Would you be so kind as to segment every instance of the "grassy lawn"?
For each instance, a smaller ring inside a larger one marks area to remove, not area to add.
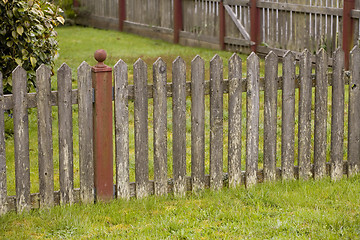
[[[150,197],[146,199],[126,201],[118,200],[109,204],[81,205],[58,207],[48,210],[36,210],[19,215],[11,213],[0,218],[0,238],[7,239],[152,239],[360,239],[360,176],[331,183],[329,179],[303,182],[299,181],[268,183],[260,184],[249,190],[243,188],[235,189],[227,189],[217,192],[206,191],[199,195],[189,194],[186,198],[176,199],[172,196],[164,197]]]
[[[320,181],[273,183],[262,184],[248,190],[242,189],[225,189],[219,192],[211,192],[207,190],[199,195],[188,194],[186,198],[176,199],[172,196],[160,198],[152,197],[143,200],[115,201],[109,204],[81,205],[76,204],[69,207],[58,207],[48,210],[36,210],[20,215],[12,213],[0,217],[0,239],[27,239],[31,238],[70,239],[168,239],[227,239],[250,238],[260,239],[269,238],[291,239],[295,238],[306,239],[354,239],[360,237],[360,176],[332,183],[328,178]],[[58,29],[60,49],[56,64],[56,70],[65,61],[73,70],[73,88],[76,88],[76,68],[85,60],[91,65],[96,65],[93,55],[95,50],[102,48],[108,52],[107,65],[114,66],[119,59],[123,59],[129,66],[129,83],[132,84],[133,64],[140,56],[148,65],[149,82],[152,82],[152,64],[161,56],[167,64],[168,81],[171,81],[171,63],[179,55],[187,62],[187,77],[189,82],[191,60],[198,54],[205,60],[208,81],[209,60],[217,53],[224,61],[224,78],[227,78],[227,62],[232,53],[199,48],[184,47],[157,40],[148,39],[129,34],[81,27],[66,27]],[[30,139],[31,193],[39,192],[37,149],[37,116],[36,109],[29,109]],[[9,135],[6,142],[8,190],[8,195],[15,195],[14,146],[13,137]],[[53,107],[53,124],[54,174],[55,190],[59,189],[59,176],[57,107]],[[75,188],[79,188],[78,137],[77,105],[73,105],[74,167]],[[130,101],[130,180],[134,182],[134,133],[133,102]],[[172,150],[171,99],[168,99],[168,175],[172,178]],[[149,162],[150,178],[153,179],[153,161],[152,100],[149,99]],[[191,137],[190,132],[191,98],[187,102],[187,171],[190,176],[190,159]],[[224,173],[227,169],[227,95],[224,95]],[[209,173],[209,98],[206,96],[206,173]],[[259,168],[262,168],[263,130],[263,91],[260,95],[260,145]],[[281,91],[278,93],[278,134],[277,159],[280,164],[281,146]],[[246,97],[243,93],[243,106],[242,167],[245,168],[245,137]],[[330,149],[331,89],[329,87],[328,142],[328,154]],[[346,158],[347,140],[347,110],[345,110],[345,142],[344,149]],[[246,76],[246,55],[240,55],[243,60],[243,77]],[[52,88],[56,91],[56,74],[52,79]],[[296,105],[295,133],[297,137],[297,118],[298,110]],[[7,124],[12,125],[12,118],[7,115]],[[295,139],[295,153],[297,156],[297,139]],[[264,62],[260,61],[262,72]],[[298,99],[298,89],[296,95]]]

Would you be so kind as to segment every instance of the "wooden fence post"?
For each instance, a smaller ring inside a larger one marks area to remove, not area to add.
[[[114,97],[115,131],[115,142],[116,176],[116,194],[118,198],[130,199],[129,168],[129,119],[128,96],[128,68],[125,62],[120,59],[114,67]]]
[[[225,50],[225,31],[226,27],[225,18],[225,9],[223,4],[223,0],[221,0],[219,3],[219,29],[219,42],[220,48],[221,50]]]
[[[223,186],[223,64],[222,59],[216,54],[210,62],[210,187],[215,190],[221,189]]]
[[[355,0],[344,0],[343,11],[343,42],[342,40],[343,45],[343,49],[345,56],[345,69],[348,70],[349,68],[349,61],[350,51],[352,47],[353,43],[354,24],[354,20],[351,16],[351,12],[355,7]]]
[[[16,206],[17,212],[27,211],[31,209],[30,188],[30,170],[29,147],[29,125],[28,121],[27,98],[27,73],[22,67],[18,66],[12,73],[13,85],[13,89],[14,109],[13,113],[14,119],[14,142],[15,164],[16,192]]]
[[[0,73],[0,130],[0,182],[0,215],[5,214],[7,211],[7,187],[6,166],[6,161],[5,142],[5,133],[4,112],[4,105],[3,84],[3,76],[1,72]]]
[[[327,131],[327,110],[328,88],[327,70],[328,66],[328,61],[327,63],[328,56],[325,50],[322,48],[317,52],[316,59],[316,73],[315,96],[315,115],[314,138],[314,178],[319,179],[325,176],[326,172],[326,165]]]
[[[147,86],[147,65],[142,59],[138,59],[133,66],[134,70],[134,76],[133,74],[134,82],[134,122],[135,144],[135,169],[136,191],[136,197],[139,198],[146,197],[149,193],[149,172],[148,143],[148,109]]]
[[[258,7],[257,9],[257,0],[250,0],[250,21],[251,25],[250,34],[251,41],[254,42],[254,45],[251,45],[251,50],[254,52],[256,52],[257,48],[258,43],[259,45],[260,37],[260,11]]]
[[[282,118],[281,159],[281,175],[283,180],[288,180],[294,178],[294,141],[295,133],[294,129],[295,125],[295,71],[296,67],[295,58],[294,54],[290,51],[288,51],[283,58],[283,78],[282,101]]]
[[[174,20],[174,38],[173,40],[175,44],[179,43],[179,39],[180,31],[182,30],[183,26],[183,21],[182,4],[182,0],[174,0],[174,14],[173,12]]]
[[[50,81],[51,73],[51,69],[45,65],[41,65],[36,72],[37,94],[36,100],[37,98],[38,134],[38,150],[39,172],[40,207],[52,207],[54,204],[54,197],[53,190],[54,192],[53,165],[53,155],[52,132],[52,116],[51,109],[52,111],[51,102],[51,79]]]
[[[94,173],[93,150],[93,123],[92,119],[93,113],[93,95],[92,86],[91,67],[84,61],[78,68],[78,105],[79,139],[79,160],[80,182],[80,199],[82,203],[94,203]]]
[[[259,125],[260,103],[259,83],[260,77],[260,72],[259,57],[255,53],[251,53],[251,54],[247,59],[247,91],[246,110],[247,113],[246,124],[246,177],[245,184],[246,188],[250,187],[257,183],[258,158],[259,154]]]
[[[118,0],[118,6],[119,22],[119,31],[123,31],[124,23],[124,22],[126,19],[126,0]]]
[[[264,100],[264,181],[272,181],[276,179],[276,149],[277,127],[277,106],[278,84],[278,58],[276,54],[272,51],[265,57],[265,77]]]
[[[73,188],[73,149],[72,106],[73,105],[68,103],[71,102],[72,92],[72,76],[70,67],[64,63],[58,70],[57,75],[58,73],[57,81],[58,79],[58,111],[59,133],[59,153],[60,187],[60,200],[61,204],[74,203]]]
[[[94,155],[94,161],[95,181],[94,181],[97,200],[107,201],[113,199],[113,152],[112,109],[112,69],[104,64],[106,57],[106,52],[103,50],[97,50],[94,55],[95,59],[99,62],[92,68],[92,82],[95,96],[95,100],[93,114],[93,125]]]
[[[178,57],[173,63],[172,72],[173,79],[172,94],[172,103],[173,115],[172,119],[173,123],[173,168],[174,188],[174,192],[175,196],[185,196],[186,190],[186,133],[186,63],[182,58]]]

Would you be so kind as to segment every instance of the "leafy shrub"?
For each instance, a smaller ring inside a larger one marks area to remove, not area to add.
[[[55,5],[44,0],[0,0],[0,14],[1,18],[0,27],[0,68],[4,77],[4,92],[9,94],[12,90],[11,72],[20,64],[28,73],[28,87],[34,86],[35,80],[35,71],[41,64],[45,64],[52,68],[54,67],[54,59],[57,53],[58,45],[56,38],[57,34],[54,28],[60,24],[64,24],[64,19],[60,14],[62,10]]]
[[[77,15],[74,9],[74,5],[73,0],[53,0],[53,2],[57,5],[64,11],[62,14],[62,15],[66,20],[66,24],[69,25],[74,25],[74,21]]]

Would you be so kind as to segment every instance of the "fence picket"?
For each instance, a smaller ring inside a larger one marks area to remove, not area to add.
[[[333,62],[332,95],[332,108],[331,131],[331,150],[330,154],[331,160],[331,168],[330,175],[332,180],[338,180],[342,178],[343,172],[343,151],[344,129],[344,78],[344,53],[340,47],[333,55]]]
[[[327,105],[328,91],[327,68],[327,55],[326,51],[322,48],[317,52],[316,59],[316,75],[315,98],[315,122],[314,145],[314,178],[319,179],[326,175],[326,148],[327,134],[326,130],[327,126]]]
[[[153,65],[153,93],[154,97],[153,102],[154,108],[153,106],[154,138],[154,173],[155,195],[167,195],[167,182],[168,178],[167,171],[167,92],[166,87],[167,83],[166,64],[160,57]]]
[[[78,118],[79,126],[79,159],[80,181],[80,196],[81,202],[86,203],[94,203],[94,174],[93,151],[93,93],[92,84],[91,67],[84,61],[78,68],[78,111],[79,120]]]
[[[29,133],[28,122],[27,99],[27,84],[26,71],[22,67],[18,66],[12,73],[13,87],[14,110],[13,114],[14,124],[14,141],[15,163],[16,192],[16,208],[18,212],[27,211],[31,209],[30,188],[30,171],[29,148]]]
[[[210,62],[210,187],[215,190],[223,188],[223,64],[222,59],[216,54]]]
[[[276,179],[276,150],[277,128],[277,104],[278,82],[278,59],[275,53],[271,51],[265,58],[265,79],[264,102],[264,181],[272,181]]]
[[[205,70],[204,61],[201,57],[197,55],[191,62],[191,128],[191,168],[192,190],[195,192],[204,188],[205,184],[205,79]]]
[[[247,130],[246,135],[246,180],[245,185],[247,188],[257,183],[258,158],[259,154],[259,112],[260,108],[259,79],[259,69],[259,59],[257,55],[253,52],[247,59],[247,98],[246,105],[247,113],[246,126]]]
[[[147,65],[143,60],[139,59],[134,63],[134,111],[135,143],[135,167],[136,189],[136,197],[138,198],[147,197],[149,190],[148,184],[149,182],[149,178],[148,174],[149,170],[148,163],[148,110],[147,87]]]
[[[53,155],[52,132],[52,121],[51,92],[51,69],[45,65],[41,65],[36,71],[37,95],[37,105],[38,127],[38,150],[39,172],[40,207],[52,207],[54,204],[54,193]]]
[[[115,135],[115,149],[116,171],[116,194],[118,198],[130,199],[129,161],[129,120],[128,97],[128,67],[124,61],[120,60],[114,67],[114,99]]]
[[[300,57],[300,64],[299,99],[298,136],[298,156],[299,174],[299,178],[307,180],[312,175],[311,170],[311,114],[312,92],[312,80],[311,76],[312,70],[312,65],[311,56],[310,52],[306,48],[302,53]]]
[[[228,110],[229,114],[228,119],[229,128],[228,133],[228,163],[229,185],[231,187],[235,187],[240,185],[242,180],[241,167],[241,138],[242,130],[241,126],[242,116],[242,61],[238,55],[234,53],[231,57],[228,64],[229,68],[229,99]]]
[[[58,88],[58,111],[59,133],[59,166],[60,188],[60,202],[63,204],[74,203],[73,188],[73,143],[72,110],[71,98],[72,88],[72,77],[71,70],[69,66],[64,63],[58,70],[57,74]]]
[[[186,147],[186,63],[182,58],[178,57],[173,63],[172,70],[173,81],[172,94],[172,107],[173,115],[172,119],[173,123],[173,168],[174,190],[174,194],[177,196],[185,196],[186,190]]]
[[[359,172],[360,164],[360,158],[359,160],[360,152],[360,148],[359,144],[360,138],[360,121],[359,123],[360,115],[360,104],[358,103],[360,98],[360,49],[358,45],[353,48],[351,52],[351,77],[349,85],[349,106],[348,113],[349,111],[348,124],[348,175],[351,176]]]
[[[8,211],[7,210],[7,185],[6,164],[6,160],[5,141],[5,130],[4,113],[5,115],[4,109],[4,105],[3,84],[3,75],[0,71],[0,216]]]
[[[294,54],[289,50],[285,55],[283,59],[283,80],[282,103],[282,135],[281,144],[282,148],[281,155],[281,175],[284,180],[290,179],[294,179],[294,144],[295,130],[294,132],[295,124],[295,62],[295,58]]]

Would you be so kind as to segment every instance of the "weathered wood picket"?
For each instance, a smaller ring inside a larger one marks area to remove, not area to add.
[[[222,59],[217,55],[210,61],[210,81],[205,81],[205,62],[199,55],[191,62],[191,82],[186,82],[186,64],[179,56],[172,64],[172,82],[167,82],[167,64],[160,58],[153,64],[153,84],[148,85],[147,64],[140,58],[134,65],[134,86],[128,85],[128,66],[121,60],[113,67],[116,179],[114,197],[126,199],[135,196],[140,199],[150,194],[165,195],[172,192],[177,196],[184,196],[187,190],[197,192],[208,187],[216,191],[225,185],[236,187],[241,184],[250,187],[260,181],[267,181],[295,179],[322,178],[328,174],[334,181],[342,178],[343,174],[353,175],[358,172],[360,164],[359,143],[360,129],[359,84],[360,49],[356,46],[351,53],[351,70],[344,75],[344,52],[340,49],[334,52],[332,72],[328,72],[327,53],[322,49],[317,52],[315,74],[312,74],[311,55],[308,50],[303,51],[299,62],[295,61],[294,53],[288,51],[283,58],[282,76],[278,76],[278,57],[271,51],[265,59],[265,77],[260,77],[259,57],[253,53],[247,58],[247,78],[242,80],[242,61],[236,53],[229,59],[228,80],[224,79]],[[0,114],[0,214],[15,210],[20,212],[35,208],[46,208],[59,204],[71,204],[76,202],[91,203],[95,202],[93,148],[93,95],[91,67],[84,61],[78,69],[78,90],[72,90],[71,70],[65,63],[57,71],[58,91],[51,91],[51,70],[43,64],[36,72],[37,93],[27,93],[26,73],[22,67],[17,67],[13,73],[13,95],[4,95],[0,87],[0,111],[13,110],[14,122],[16,196],[8,196],[7,187],[4,124],[4,114]],[[30,194],[29,128],[28,108],[37,108],[38,130],[39,193]],[[59,173],[60,191],[54,191],[54,178],[51,106],[58,106],[59,132]],[[80,189],[74,189],[72,104],[77,104],[79,113],[79,161]],[[134,101],[135,161],[135,183],[130,183],[129,111],[128,100]],[[154,173],[154,180],[149,180],[148,98],[153,98]],[[349,84],[348,133],[348,158],[344,160],[344,149],[345,83]],[[167,156],[167,130],[168,117],[167,100],[172,97],[172,160]],[[242,93],[246,91],[246,157],[242,160],[242,107]],[[186,173],[186,121],[191,121],[191,173]],[[210,124],[209,176],[205,174],[205,148],[206,142],[205,125],[208,120]],[[222,114],[228,111],[228,146],[224,145],[224,118]],[[331,114],[331,142],[327,141],[327,114]],[[186,98],[191,96],[191,119],[186,117]],[[328,85],[332,85],[331,113],[328,113]],[[315,87],[314,117],[312,120],[312,91]],[[172,178],[168,179],[168,162],[173,164]],[[209,120],[207,116],[206,93],[210,98]],[[263,169],[259,170],[259,161],[263,152]],[[281,143],[281,157],[277,157],[277,147]],[[222,158],[225,147],[228,151],[227,159]],[[228,172],[223,171],[224,161],[227,161]],[[263,139],[264,147],[259,149],[259,139]],[[224,99],[228,99],[228,109],[224,109]],[[280,107],[282,112],[280,121],[277,114]],[[326,148],[330,143],[331,151],[327,155]],[[277,132],[281,124],[281,139]],[[264,121],[259,117],[263,109]],[[282,102],[277,101],[280,91]],[[295,148],[296,140],[298,144],[297,156]],[[294,130],[298,119],[298,131]],[[2,86],[2,77],[0,73],[0,86]],[[300,71],[296,74],[297,64]],[[260,97],[263,90],[264,98]]]

